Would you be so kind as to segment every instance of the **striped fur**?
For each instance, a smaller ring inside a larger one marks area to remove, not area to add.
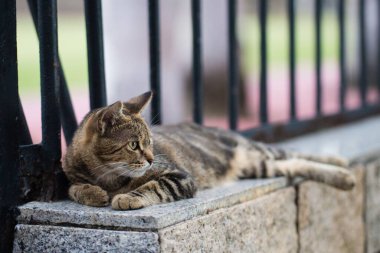
[[[353,175],[346,170],[347,162],[337,157],[320,157],[303,155],[286,151],[248,140],[236,133],[219,129],[202,127],[192,123],[149,128],[140,115],[141,110],[151,101],[151,93],[148,92],[125,103],[118,102],[110,106],[90,112],[85,118],[78,129],[64,159],[63,166],[65,172],[72,184],[69,190],[69,197],[77,202],[92,206],[105,206],[111,204],[114,209],[123,210],[136,209],[155,204],[170,202],[192,197],[198,189],[205,189],[243,178],[263,178],[281,176],[293,178],[298,176],[324,183],[343,190],[350,190],[356,184]]]

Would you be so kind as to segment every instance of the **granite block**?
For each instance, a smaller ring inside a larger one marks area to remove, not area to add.
[[[366,202],[365,221],[366,225],[367,245],[367,253],[376,253],[380,252],[380,159],[371,162],[367,165],[366,172],[366,180],[365,178],[366,186]]]
[[[19,207],[20,213],[17,222],[26,224],[30,223],[35,224],[51,224],[55,225],[64,224],[72,224],[76,226],[93,227],[99,227],[97,226],[120,229],[156,230],[168,226],[205,214],[211,211],[248,201],[267,194],[281,188],[285,187],[287,181],[283,178],[273,178],[275,179],[251,180],[243,180],[220,187],[202,191],[197,194],[195,198],[188,199],[170,203],[152,206],[138,210],[124,211],[117,211],[113,210],[109,207],[100,208],[81,205],[70,201],[64,201],[48,203],[40,202],[31,202]]]
[[[286,188],[269,194],[254,200],[239,204],[232,207],[219,209],[201,217],[199,217],[159,230],[161,249],[161,253],[172,252],[232,252],[236,253],[241,252],[279,253],[292,252],[297,252],[296,209],[294,188]]]
[[[357,253],[364,252],[365,235],[363,217],[363,207],[364,203],[363,186],[364,168],[361,166],[357,166],[354,171],[357,179],[357,186],[351,191],[343,191],[315,182],[307,181],[298,186],[298,221],[299,231],[300,253]]]
[[[91,252],[102,252],[125,253],[129,252],[134,253],[155,253],[159,252],[159,248],[158,235],[150,232],[127,232],[104,230],[53,226],[29,225],[16,225],[13,253],[24,253],[47,252],[51,253],[58,252],[82,253]]]

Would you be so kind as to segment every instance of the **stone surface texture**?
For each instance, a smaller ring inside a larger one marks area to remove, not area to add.
[[[19,223],[29,223],[52,224],[56,225],[63,224],[72,224],[90,227],[104,226],[105,227],[115,227],[119,229],[137,229],[154,230],[178,223],[220,208],[228,207],[240,203],[257,198],[275,190],[282,188],[286,186],[286,180],[283,178],[273,178],[275,179],[253,180],[244,180],[220,187],[199,192],[195,198],[179,201],[161,205],[156,205],[138,210],[128,211],[117,211],[113,210],[109,207],[101,208],[91,207],[78,204],[71,201],[65,201],[49,203],[41,202],[31,202],[20,207],[19,208],[21,214],[18,218]]]
[[[66,227],[52,226],[30,225],[16,225],[15,237],[13,253],[36,252],[47,252],[51,253],[58,252],[82,253],[91,252],[104,252],[125,253],[129,252],[134,253],[154,253],[159,252],[159,244],[157,234],[149,232],[127,232],[104,230]]]
[[[356,123],[349,124],[339,127],[333,128],[291,139],[287,141],[277,144],[285,148],[294,149],[304,153],[330,155],[339,155],[351,160],[366,157],[372,154],[380,155],[380,136],[379,132],[380,126],[380,117],[375,117],[364,120],[362,120]]]
[[[296,210],[295,201],[295,193],[294,188],[286,188],[267,195],[252,201],[249,201],[235,206],[214,211],[204,216],[200,217],[172,226],[159,230],[159,233],[162,253],[169,252],[253,252],[267,253],[297,252]]]
[[[375,161],[371,162],[367,165],[366,172],[366,211],[365,215],[366,223],[367,247],[367,253],[376,253],[380,252],[380,158]]]
[[[364,168],[361,166],[357,166],[354,171],[357,179],[357,184],[353,191],[348,192],[337,190],[331,187],[318,183],[308,181],[301,184],[298,188],[298,223],[299,231],[300,253],[357,253],[364,252],[364,247],[365,237],[364,239],[363,204],[364,199],[363,190],[363,184]]]
[[[364,190],[366,194],[360,193],[361,197],[357,196],[353,199],[354,195],[341,193],[328,187],[317,183],[307,182],[301,185],[299,199],[304,199],[299,201],[300,224],[306,226],[300,231],[301,241],[301,252],[364,252],[365,247],[368,253],[380,253],[380,162],[367,163],[380,155],[380,117],[373,117],[359,122],[291,139],[277,145],[284,148],[296,150],[305,153],[327,155],[340,155],[352,161],[357,161],[366,165],[363,174],[365,186],[358,187],[352,194],[359,194],[358,191]],[[360,217],[365,217],[365,230],[359,221]],[[365,199],[362,207],[360,203],[360,199]]]

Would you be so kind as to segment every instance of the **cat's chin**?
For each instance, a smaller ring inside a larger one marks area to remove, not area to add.
[[[127,174],[126,175],[126,176],[135,178],[143,176],[151,167],[149,163],[146,164],[146,165],[138,169],[135,169],[131,171]]]
[[[131,177],[135,178],[140,177],[144,175],[146,173],[147,169],[141,169],[134,171],[129,174],[128,176]]]

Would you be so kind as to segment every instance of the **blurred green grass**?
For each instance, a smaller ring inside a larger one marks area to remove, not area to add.
[[[286,16],[276,15],[272,15],[268,18],[267,29],[267,61],[269,66],[273,68],[287,66],[289,57],[288,51],[289,45],[289,30]],[[246,73],[256,73],[259,69],[260,46],[259,24],[256,17],[249,16],[242,20],[240,29],[239,31],[243,46],[243,67]],[[315,56],[315,29],[313,16],[300,14],[296,18],[296,58],[298,64],[309,63],[313,63]],[[325,13],[323,17],[322,28],[322,50],[323,60],[333,60],[338,58],[338,28],[336,16],[331,13]]]
[[[72,89],[85,87],[88,82],[87,67],[87,56],[84,18],[80,16],[66,16],[58,16],[58,24],[59,52],[66,78],[70,88]],[[38,42],[34,26],[32,20],[29,15],[23,14],[18,17],[17,24],[18,61],[19,89],[21,95],[27,95],[39,92],[40,75],[39,62],[39,51]]]
[[[70,89],[83,88],[88,84],[87,68],[87,56],[84,17],[80,16],[63,15],[58,17],[59,45],[59,51],[66,78],[69,85]],[[39,66],[38,43],[36,33],[30,16],[23,14],[18,17],[17,29],[18,43],[18,59],[19,89],[21,94],[31,94],[39,92]],[[276,15],[270,15],[268,21],[268,65],[272,68],[287,66],[288,62],[288,29],[286,16]],[[257,17],[250,16],[241,20],[239,32],[243,50],[242,51],[243,68],[246,73],[256,73],[259,69],[259,58],[260,54],[259,47],[260,38]],[[314,21],[312,16],[301,14],[297,16],[296,33],[297,53],[297,63],[313,62],[315,49],[315,36]],[[336,18],[333,14],[325,13],[322,25],[322,52],[324,60],[337,59],[338,45],[338,34]]]

